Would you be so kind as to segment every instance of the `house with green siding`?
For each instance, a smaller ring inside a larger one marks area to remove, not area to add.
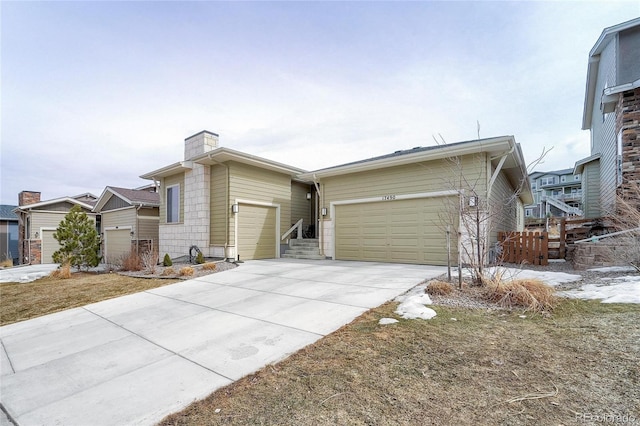
[[[278,258],[300,244],[300,236],[315,244],[315,257],[349,260],[378,261],[425,264],[447,264],[447,245],[456,264],[465,246],[478,244],[477,230],[485,248],[495,244],[498,232],[523,230],[524,223],[524,205],[533,202],[521,149],[512,136],[508,136],[396,151],[388,155],[314,171],[307,171],[260,157],[219,146],[219,135],[203,130],[185,140],[184,159],[140,176],[153,181],[159,187],[159,250],[173,257],[187,256],[194,245],[206,256],[238,260]]]

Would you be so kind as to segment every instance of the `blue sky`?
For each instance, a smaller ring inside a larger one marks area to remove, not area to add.
[[[477,138],[477,121],[481,137],[512,135],[521,143],[527,162],[535,159],[544,147],[554,148],[537,170],[571,168],[576,160],[589,155],[589,132],[580,130],[588,53],[604,28],[640,16],[640,2],[141,2],[1,2],[1,204],[16,204],[19,190],[41,191],[43,200],[87,192],[99,195],[106,185],[135,187],[146,183],[137,176],[182,159],[184,138],[205,129],[220,134],[220,145],[311,170],[413,147],[434,145],[434,135],[440,135],[449,143]]]

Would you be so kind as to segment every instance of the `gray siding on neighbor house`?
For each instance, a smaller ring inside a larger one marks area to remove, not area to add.
[[[630,83],[640,78],[640,27],[636,27],[619,33],[619,51],[617,68],[618,70],[618,85]]]
[[[64,212],[65,214],[76,204],[73,204],[69,202],[58,202],[60,203],[56,203],[43,206],[34,208],[33,207],[32,211],[43,211],[60,212]]]
[[[108,201],[107,201],[102,209],[103,212],[106,211],[118,209],[128,207],[131,205],[116,195],[112,195]]]
[[[593,161],[584,165],[582,176],[583,188],[582,195],[583,199],[584,215],[587,218],[593,218],[600,217],[602,212],[600,208],[599,195],[600,183],[599,185],[600,173],[600,163],[597,161]]]
[[[592,118],[591,141],[592,145],[591,154],[601,154],[600,165],[601,174],[600,179],[600,197],[599,204],[603,214],[613,208],[617,184],[617,136],[615,130],[615,113],[604,114],[600,108],[600,97],[606,87],[616,86],[616,39],[614,38],[601,53],[598,76],[595,90],[596,98]]]

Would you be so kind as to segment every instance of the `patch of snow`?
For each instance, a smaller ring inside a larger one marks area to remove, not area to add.
[[[397,314],[406,319],[423,319],[427,320],[437,316],[436,312],[432,309],[425,306],[432,303],[428,294],[425,293],[421,294],[416,294],[406,297],[404,301],[399,305],[395,312]]]
[[[19,266],[0,270],[0,283],[6,283],[10,282],[15,283],[28,283],[47,276],[59,266],[56,264],[44,264],[42,265],[35,265]]]
[[[636,269],[630,266],[612,266],[610,267],[604,267],[594,268],[588,269],[588,271],[595,272],[600,272],[604,273],[611,272],[632,272],[636,271]]]
[[[382,325],[386,325],[393,324],[399,322],[397,319],[391,318],[382,318],[379,320],[379,324]]]
[[[587,284],[576,290],[563,291],[561,294],[568,297],[586,299],[601,299],[603,303],[640,303],[640,276],[625,276],[612,279],[612,284],[603,285]]]

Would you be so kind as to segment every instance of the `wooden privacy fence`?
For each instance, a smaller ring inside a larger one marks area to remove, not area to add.
[[[535,265],[548,265],[549,240],[547,232],[512,232],[508,233],[504,232],[498,232],[498,238],[500,249],[498,259],[503,262],[512,263],[527,263]]]

